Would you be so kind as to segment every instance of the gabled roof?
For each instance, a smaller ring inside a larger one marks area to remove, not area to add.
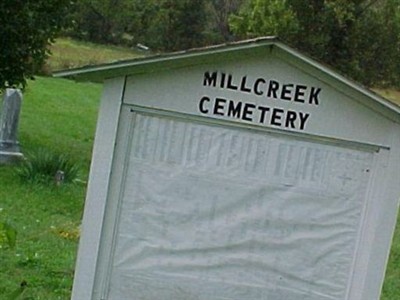
[[[278,40],[274,37],[260,38],[211,46],[170,53],[148,56],[132,59],[97,65],[90,65],[78,68],[58,71],[53,74],[56,77],[65,77],[74,79],[80,81],[88,81],[101,82],[109,78],[114,78],[120,76],[131,75],[156,71],[165,69],[178,68],[199,65],[206,63],[218,61],[227,61],[234,60],[239,56],[243,56],[243,54],[255,55],[265,51],[265,48],[274,45]]]
[[[326,66],[290,47],[281,42],[276,37],[264,37],[254,39],[194,49],[166,54],[156,55],[98,65],[91,65],[79,68],[59,71],[52,74],[56,77],[62,77],[74,79],[80,81],[85,81],[102,82],[107,79],[138,74],[151,73],[171,69],[176,69],[218,62],[225,62],[236,61],[241,58],[255,56],[261,57],[267,53],[274,55],[297,67],[349,95],[354,99],[385,115],[396,122],[400,123],[400,107],[357,83],[339,74]]]

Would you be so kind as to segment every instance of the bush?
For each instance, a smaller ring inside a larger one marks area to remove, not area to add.
[[[66,155],[53,153],[45,149],[40,149],[37,151],[27,155],[27,158],[16,168],[16,172],[22,181],[34,183],[47,184],[53,183],[58,185],[62,183],[70,183],[77,179],[79,168],[77,164],[71,161],[71,159]]]

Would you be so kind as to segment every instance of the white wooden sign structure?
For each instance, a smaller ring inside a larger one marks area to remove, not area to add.
[[[73,299],[195,300],[375,300],[379,297],[397,214],[400,192],[400,121],[399,108],[272,38],[264,38],[221,46],[61,72],[58,76],[74,77],[80,80],[106,80],[101,104],[73,291]]]

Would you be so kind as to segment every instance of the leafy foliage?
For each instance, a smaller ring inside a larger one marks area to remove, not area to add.
[[[72,15],[75,26],[66,33],[72,36],[94,42],[117,44],[123,44],[134,46],[139,43],[145,44],[155,51],[171,51],[196,47],[227,40],[232,38],[227,21],[229,14],[237,10],[245,0],[183,0],[177,1],[165,0],[83,0],[78,2]]]
[[[132,37],[134,42],[145,44],[154,50],[171,51],[196,47],[205,44],[205,30],[207,21],[206,10],[206,4],[207,0],[183,0],[179,1],[167,0],[158,1],[154,0],[146,1],[142,0],[132,1],[133,9],[135,12],[134,19],[135,21],[128,26],[127,31]]]
[[[267,35],[284,37],[292,34],[296,34],[298,30],[297,20],[294,13],[288,5],[286,0],[256,0],[248,2],[243,8],[238,15],[233,15],[230,20],[231,28],[238,36],[243,37],[262,35]]]
[[[80,0],[32,0],[22,1],[0,0],[0,40],[3,48],[0,54],[0,89],[9,86],[24,86],[27,78],[31,77],[39,70],[49,54],[48,45],[60,30],[65,27],[63,33],[83,40],[101,43],[134,46],[140,43],[150,47],[153,51],[174,51],[244,38],[268,35],[277,35],[281,39],[302,51],[334,67],[343,73],[370,86],[400,86],[400,0],[202,0]]]
[[[106,44],[117,44],[122,42],[124,34],[134,14],[134,2],[126,0],[99,0],[95,1],[89,0],[81,0],[76,2],[76,4],[71,12],[71,19],[73,19],[73,26],[67,31],[70,36],[84,40]]]
[[[244,2],[243,0],[210,0],[207,4],[208,8],[207,9],[209,27],[207,28],[208,38],[211,42],[213,39],[209,37],[214,36],[216,41],[228,41],[234,39],[231,28],[230,29],[228,21],[231,14],[236,13]]]
[[[24,181],[29,182],[47,184],[61,182],[69,183],[77,179],[79,168],[77,164],[73,162],[65,155],[56,154],[42,148],[28,156],[28,158],[20,164],[16,170],[17,175]],[[63,178],[57,178],[61,176]]]
[[[49,54],[47,48],[48,45],[65,24],[68,10],[71,4],[71,0],[26,0],[28,1],[0,0],[0,42],[2,49],[0,52],[0,90],[9,87],[26,86],[26,78],[31,78],[40,68]]]
[[[76,23],[70,34],[90,41],[134,46],[140,43],[150,47],[153,51],[174,51],[251,37],[275,35],[287,43],[317,59],[331,65],[341,72],[369,86],[400,86],[400,0],[216,0],[83,0],[78,2],[72,17]]]
[[[238,14],[231,18],[231,25],[234,32],[241,37],[268,35],[277,35],[286,42],[320,60],[333,66],[343,73],[367,85],[383,85],[400,86],[400,0],[394,0],[381,1],[377,0],[327,0],[323,1],[289,0],[284,1],[268,0],[250,0],[248,5],[243,8]]]
[[[156,2],[157,12],[153,17],[147,32],[146,31],[148,45],[153,48],[166,51],[171,51],[196,47],[203,44],[203,35],[205,19],[205,0],[184,0],[180,1],[168,0],[163,0],[165,1]],[[149,36],[158,36],[158,39],[150,39]]]
[[[392,65],[398,65],[400,61],[395,62],[399,56],[397,42],[387,42],[389,37],[399,40],[399,33],[398,29],[388,26],[383,20],[393,19],[387,11],[388,7],[392,1],[392,12],[399,11],[399,1],[355,0],[348,1],[342,0],[311,1],[306,8],[303,0],[288,0],[300,23],[300,31],[298,35],[289,37],[287,41],[296,47],[333,66],[342,72],[367,85],[381,85],[385,83],[380,73],[385,72],[387,77],[389,73],[383,70],[390,70]],[[396,84],[396,80],[392,80],[392,84]],[[395,6],[393,2],[397,2],[397,9]],[[384,54],[382,47],[386,48]]]

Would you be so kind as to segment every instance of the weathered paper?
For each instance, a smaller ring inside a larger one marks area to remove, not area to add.
[[[108,299],[161,300],[270,300],[311,300],[346,299],[363,213],[365,196],[373,159],[372,153],[262,132],[258,133],[219,126],[204,125],[166,118],[136,114],[133,123],[133,135],[130,147],[117,230]]]

